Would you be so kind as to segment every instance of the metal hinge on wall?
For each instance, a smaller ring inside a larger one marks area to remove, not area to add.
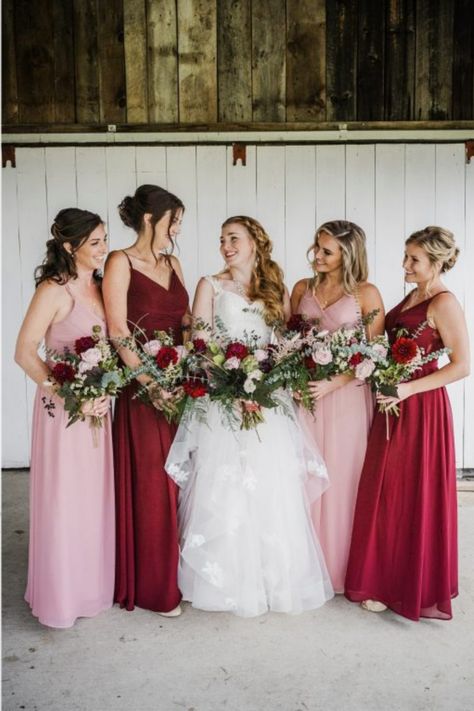
[[[16,166],[15,146],[11,144],[2,144],[2,168],[7,167],[7,164],[10,163],[10,167],[15,168]]]

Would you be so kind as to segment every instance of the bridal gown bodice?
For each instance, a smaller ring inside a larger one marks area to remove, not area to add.
[[[207,277],[214,290],[214,304],[213,315],[215,328],[220,323],[225,327],[227,335],[232,339],[245,341],[255,337],[255,342],[260,346],[265,345],[273,340],[273,329],[265,322],[262,302],[258,301],[250,303],[240,294],[224,287],[220,281],[213,277]]]

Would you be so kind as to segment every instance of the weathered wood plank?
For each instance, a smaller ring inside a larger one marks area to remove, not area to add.
[[[250,0],[217,0],[217,57],[218,79],[218,121],[252,121],[252,102],[251,35],[251,19]]]
[[[286,121],[320,120],[324,122],[326,115],[326,0],[287,0],[287,44],[286,67]]]
[[[359,11],[357,73],[357,120],[384,120],[384,76],[385,42],[385,3],[378,0],[361,0],[358,7]]]
[[[337,0],[327,3],[327,93],[328,97],[327,106],[327,120],[345,121],[354,119],[356,115],[356,75],[357,53],[357,5],[356,0]]]
[[[474,73],[474,8],[472,0],[455,0],[454,15],[453,77],[452,110],[452,119],[471,119],[474,115],[474,93],[473,89]]]
[[[54,40],[54,121],[58,123],[66,123],[73,122],[75,118],[74,68],[73,9],[73,0],[61,0],[61,2],[53,2],[52,9],[53,15],[52,19]]]
[[[217,120],[217,16],[215,3],[207,0],[178,0],[178,55],[179,101],[179,123],[197,121],[211,122]]]
[[[177,50],[177,23],[176,0],[147,0],[147,37],[148,55],[147,59],[148,69],[148,99],[149,121],[158,123],[167,122],[173,123],[178,121],[178,73]]]
[[[415,119],[431,119],[446,120],[451,118],[452,69],[453,65],[453,31],[454,5],[452,0],[417,0],[416,7],[417,28],[416,33],[416,69]]]
[[[74,0],[74,38],[75,70],[76,116],[76,121],[81,124],[100,123],[99,97],[97,27],[98,22],[96,0]]]
[[[127,117],[127,123],[146,123],[148,119],[147,74],[147,35],[146,12],[146,0],[123,0],[124,14],[124,39]]]
[[[4,0],[2,7],[2,74],[3,78],[2,99],[2,114],[4,123],[16,123],[18,120],[18,100],[16,56],[14,20],[14,0]]]
[[[253,103],[253,121],[285,121],[286,113],[286,50],[285,44],[286,30],[286,15],[285,0],[267,0],[267,2],[252,2],[252,81]]]
[[[54,63],[51,0],[39,0],[32,5],[28,0],[15,0],[15,22],[17,61],[17,78],[19,105],[18,122],[35,123],[44,122],[49,123],[54,121]]]
[[[125,122],[126,117],[125,74],[123,0],[98,1],[98,48],[99,70],[100,104],[100,118],[102,122],[107,123]]]
[[[415,0],[388,0],[387,11],[386,75],[385,82],[385,120],[410,120],[414,118],[415,76]]]

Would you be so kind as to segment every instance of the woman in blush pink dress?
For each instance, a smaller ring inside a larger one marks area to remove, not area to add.
[[[71,627],[78,617],[91,617],[113,605],[115,543],[114,528],[113,460],[108,398],[99,398],[85,404],[82,409],[86,419],[66,428],[68,417],[60,398],[52,394],[49,366],[38,356],[38,347],[44,338],[47,348],[61,352],[66,348],[73,350],[76,339],[91,335],[94,325],[100,325],[105,333],[105,318],[99,280],[95,271],[102,268],[107,252],[107,240],[101,217],[85,210],[70,208],[59,211],[51,230],[53,238],[48,241],[46,260],[36,271],[37,288],[18,336],[15,360],[38,385],[34,408],[30,480],[30,527],[28,581],[25,598],[42,624],[59,628]],[[97,441],[93,440],[87,416],[105,417],[104,426],[97,431]],[[54,404],[53,418],[43,405],[51,400]]]
[[[343,593],[357,490],[373,413],[373,398],[369,388],[351,377],[341,375],[328,380],[314,382],[310,386],[315,404],[315,416],[300,409],[301,416],[314,435],[328,470],[330,486],[312,508],[313,522],[320,540],[335,592]],[[352,327],[365,315],[378,308],[378,313],[368,328],[372,337],[383,332],[384,313],[382,300],[376,287],[367,282],[368,273],[364,231],[353,223],[341,220],[324,223],[316,232],[314,243],[307,254],[313,253],[312,266],[314,273],[313,279],[301,279],[294,287],[291,299],[293,312],[317,319],[321,330],[334,331],[344,325]]]

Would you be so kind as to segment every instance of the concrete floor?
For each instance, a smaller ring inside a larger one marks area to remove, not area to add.
[[[116,607],[93,619],[81,619],[71,630],[59,631],[40,626],[23,600],[27,559],[27,472],[4,473],[3,576],[4,609],[3,642],[3,711],[31,710],[70,711],[314,711],[469,711],[474,705],[474,492],[460,492],[461,595],[454,603],[454,619],[449,622],[426,620],[415,624],[388,612],[378,615],[368,613],[339,596],[319,610],[297,616],[270,614],[247,621],[226,613],[203,613],[187,606],[180,619],[165,619],[141,609],[129,614]]]

